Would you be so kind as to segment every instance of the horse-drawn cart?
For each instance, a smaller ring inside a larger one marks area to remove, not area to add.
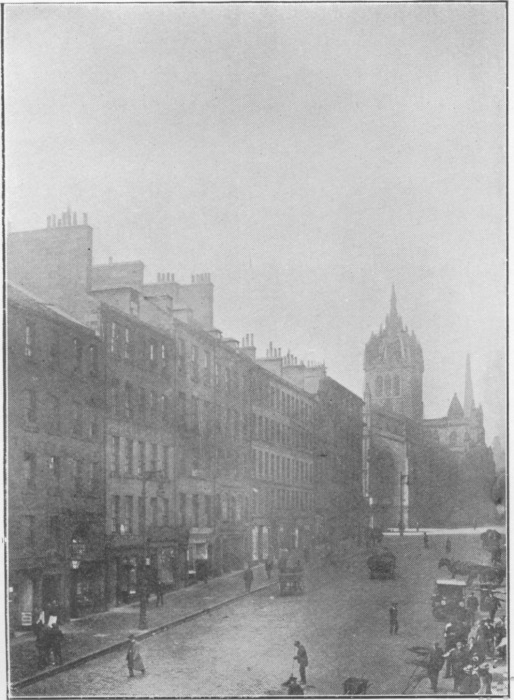
[[[380,578],[381,579],[395,579],[396,561],[396,557],[391,551],[385,551],[371,555],[367,560],[367,565],[370,571],[370,579]]]

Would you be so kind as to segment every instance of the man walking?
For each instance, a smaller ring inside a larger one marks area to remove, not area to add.
[[[466,607],[469,613],[470,620],[473,627],[477,613],[479,605],[479,601],[477,597],[474,592],[470,592],[472,593],[467,597],[466,602]]]
[[[273,567],[273,561],[272,557],[268,557],[265,563],[265,569],[268,580],[272,579],[271,578],[271,574]]]
[[[300,683],[306,686],[306,672],[305,670],[308,665],[308,658],[307,653],[305,648],[299,641],[295,641],[293,645],[297,648],[297,652],[293,659],[298,661],[300,674]]]
[[[427,661],[427,673],[430,683],[432,691],[436,694],[438,687],[438,682],[439,674],[444,665],[444,655],[442,650],[440,647],[438,642],[434,642],[433,649],[430,650]]]
[[[454,692],[458,692],[459,688],[465,676],[464,669],[468,664],[469,659],[468,654],[462,642],[458,640],[456,647],[443,655],[450,660],[451,664],[454,681]]]
[[[254,578],[252,569],[250,563],[248,563],[247,568],[244,572],[243,575],[246,591],[248,593],[250,592],[252,583]]]
[[[129,646],[126,658],[129,671],[129,677],[134,677],[134,670],[140,671],[143,676],[145,673],[145,669],[142,658],[140,653],[140,649],[139,644],[136,640],[134,635],[132,633],[129,637]]]
[[[397,603],[393,602],[389,608],[390,633],[390,635],[394,635],[398,634],[398,630],[399,626],[398,621],[398,614]]]

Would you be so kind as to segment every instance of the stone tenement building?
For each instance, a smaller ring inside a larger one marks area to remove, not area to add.
[[[179,284],[170,273],[159,274],[155,284],[144,283],[144,264],[139,261],[92,266],[92,228],[67,211],[57,222],[50,216],[47,228],[10,234],[7,242],[10,281],[42,299],[38,308],[76,325],[98,348],[100,428],[94,433],[99,459],[90,457],[91,441],[75,442],[78,474],[89,459],[101,476],[90,483],[88,512],[93,512],[93,503],[101,504],[101,514],[79,518],[77,527],[57,509],[53,526],[74,534],[73,546],[61,548],[62,584],[51,578],[55,573],[54,562],[39,559],[39,580],[48,579],[44,595],[23,593],[23,604],[15,616],[19,625],[22,614],[55,596],[74,615],[135,597],[143,572],[150,581],[158,578],[169,586],[183,585],[203,560],[215,574],[242,566],[245,561],[262,559],[284,547],[310,547],[329,521],[334,532],[338,506],[344,498],[341,477],[338,495],[325,515],[324,497],[316,493],[316,470],[337,469],[351,459],[351,470],[363,471],[354,442],[322,446],[318,392],[299,384],[290,361],[279,373],[266,358],[258,361],[250,335],[240,344],[213,327],[213,286],[208,275],[194,275],[190,285]],[[51,373],[48,380],[49,392],[65,405],[75,384],[59,382]],[[38,513],[53,517],[51,493],[39,492]],[[79,504],[72,480],[61,484],[61,501]],[[23,456],[17,451],[10,452],[9,475],[22,473]],[[103,530],[94,550],[88,544],[91,532],[83,523],[92,521]],[[94,391],[94,375],[77,383],[77,391]],[[9,407],[10,436],[19,429],[13,403]],[[345,398],[345,405],[359,423],[360,407]],[[10,528],[21,528],[17,511],[11,509]],[[50,334],[49,319],[41,322]],[[41,432],[32,439],[39,447]],[[16,338],[9,333],[9,348]]]
[[[465,410],[455,394],[446,417],[438,419],[424,419],[422,381],[424,368],[422,349],[413,332],[409,333],[398,314],[395,291],[393,286],[390,309],[384,326],[377,335],[373,333],[365,348],[364,366],[365,374],[364,446],[365,466],[364,490],[370,506],[371,524],[395,528],[401,521],[405,526],[454,524],[469,525],[477,518],[486,523],[492,514],[488,490],[493,477],[494,463],[485,444],[482,409],[474,406],[469,355],[466,367]]]
[[[8,516],[10,625],[31,625],[34,612],[58,600],[61,617],[77,616],[104,609],[105,559],[105,463],[104,459],[105,393],[104,345],[92,329],[73,319],[56,305],[45,302],[17,286],[9,284],[7,289],[8,307],[8,481]]]

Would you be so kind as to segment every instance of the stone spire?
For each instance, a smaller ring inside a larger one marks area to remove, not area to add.
[[[395,330],[402,325],[400,317],[398,316],[397,307],[397,302],[394,284],[393,283],[390,304],[390,311],[386,318],[386,328],[389,328],[391,330]]]
[[[471,375],[470,356],[471,355],[467,354],[466,363],[465,383],[464,400],[464,405],[463,407],[465,417],[470,417],[472,412],[475,408],[473,392],[472,380]]]

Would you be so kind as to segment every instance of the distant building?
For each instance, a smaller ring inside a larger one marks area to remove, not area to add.
[[[10,623],[14,628],[30,626],[36,613],[57,601],[60,618],[64,620],[105,609],[105,468],[104,449],[105,363],[102,341],[95,332],[54,304],[46,302],[15,285],[9,284],[7,291],[8,349],[8,508]]]
[[[467,359],[464,409],[455,393],[446,417],[435,419],[424,419],[422,384],[424,367],[422,349],[414,333],[409,333],[398,314],[395,291],[393,286],[389,316],[377,335],[373,333],[365,348],[365,415],[364,452],[366,460],[366,491],[371,509],[371,522],[386,527],[395,527],[402,522],[404,526],[453,524],[458,525],[470,524],[477,517],[486,523],[491,514],[491,500],[489,495],[491,476],[490,448],[486,448],[482,407],[476,408],[474,403],[469,355]]]

